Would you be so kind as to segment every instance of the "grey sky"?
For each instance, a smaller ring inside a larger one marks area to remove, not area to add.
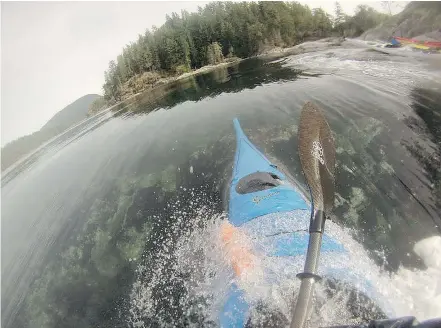
[[[1,145],[38,130],[57,112],[81,96],[91,93],[103,94],[101,88],[104,78],[104,73],[110,60],[115,59],[125,45],[136,40],[138,35],[153,25],[159,26],[165,22],[165,15],[174,11],[180,13],[181,9],[196,11],[198,6],[204,6],[207,2],[179,2],[1,2]],[[333,14],[334,1],[299,1],[312,7],[321,7]],[[367,2],[353,1],[341,1],[342,7],[348,14],[352,14],[357,4]],[[380,3],[370,3],[377,9],[381,9]]]
[[[136,40],[137,36],[153,25],[159,26],[165,22],[165,14],[184,9],[196,11],[198,5],[204,6],[206,2],[27,2],[1,2],[1,8],[1,64],[2,68],[1,105],[2,124],[1,139],[2,146],[20,136],[31,133],[39,129],[58,111],[81,96],[90,93],[102,93],[101,88],[109,61],[115,58],[121,51],[124,45]]]

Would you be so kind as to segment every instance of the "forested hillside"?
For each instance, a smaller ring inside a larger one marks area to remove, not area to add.
[[[161,73],[183,73],[208,64],[214,64],[229,56],[247,57],[256,54],[265,45],[283,46],[292,44],[308,36],[325,36],[329,34],[332,28],[332,21],[330,16],[320,9],[311,10],[307,7],[296,3],[270,2],[251,3],[213,2],[202,8],[196,13],[181,12],[181,16],[175,13],[166,16],[166,22],[159,28],[154,27],[139,36],[138,40],[126,46],[116,60],[110,62],[108,70],[105,74],[104,96],[107,101],[121,101],[121,86],[135,75],[147,72],[153,73],[147,79],[152,80],[160,78]]]
[[[384,13],[380,13],[371,7],[364,5],[359,5],[356,9],[354,16],[350,16],[343,12],[342,8],[338,2],[336,2],[335,7],[334,28],[340,35],[348,37],[358,37],[364,32],[373,27],[378,25],[387,20],[390,16]]]
[[[243,58],[258,54],[263,50],[273,47],[285,47],[297,44],[308,38],[320,38],[340,33],[337,25],[349,35],[356,36],[380,22],[385,16],[366,6],[359,6],[355,17],[349,17],[340,11],[339,21],[335,22],[333,17],[320,8],[311,9],[307,6],[294,2],[212,2],[194,14],[182,10],[181,15],[174,13],[166,16],[166,22],[159,28],[154,27],[138,37],[137,41],[125,46],[121,54],[109,64],[109,68],[105,73],[104,98],[108,105],[123,100],[126,90],[135,88],[139,91],[144,87],[155,83],[162,78],[174,75],[178,75],[203,66],[215,64],[235,56]]]

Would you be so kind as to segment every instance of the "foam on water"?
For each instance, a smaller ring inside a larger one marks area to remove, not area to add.
[[[417,52],[398,49],[390,49],[369,45],[358,40],[350,40],[349,43],[353,46],[349,48],[332,48],[304,54],[289,56],[284,60],[284,66],[302,70],[303,71],[318,74],[328,74],[346,77],[362,82],[364,77],[376,79],[380,78],[382,83],[390,81],[396,86],[414,86],[417,82],[430,80],[439,81],[439,72],[425,69],[427,57],[432,55],[422,54]],[[437,54],[428,58],[436,58]]]
[[[341,228],[335,224],[329,224],[326,228],[328,232],[336,237],[339,241],[343,242],[351,254],[351,265],[354,270],[364,272],[367,278],[373,282],[380,297],[388,302],[393,312],[389,315],[396,316],[414,315],[420,320],[424,320],[435,317],[441,317],[441,236],[435,236],[422,240],[415,244],[414,248],[414,252],[421,257],[428,268],[425,270],[413,270],[402,267],[395,273],[389,274],[374,264],[363,247],[352,238],[349,230]]]
[[[300,282],[294,275],[303,270],[304,255],[296,258],[258,257],[254,269],[246,273],[246,278],[237,281],[228,259],[228,255],[223,248],[220,237],[221,226],[225,219],[223,215],[208,219],[201,209],[200,215],[188,230],[183,232],[172,255],[166,250],[169,246],[165,242],[163,258],[164,264],[173,258],[173,265],[167,269],[161,263],[154,268],[148,282],[144,279],[148,263],[140,263],[138,270],[138,281],[133,285],[129,324],[133,327],[150,327],[153,318],[162,327],[174,326],[185,323],[190,326],[217,326],[218,315],[225,301],[230,284],[235,281],[245,292],[247,301],[257,306],[251,310],[255,314],[252,320],[263,320],[257,313],[257,307],[264,304],[269,312],[281,313],[285,319],[284,325],[288,324],[285,318],[290,318],[292,304],[295,292],[299,289]],[[415,245],[414,250],[423,260],[427,266],[427,270],[413,270],[401,268],[395,273],[389,274],[376,265],[362,246],[351,237],[353,231],[340,227],[329,220],[326,227],[326,232],[346,247],[351,262],[343,264],[331,256],[321,257],[319,266],[337,268],[342,265],[350,268],[351,274],[364,276],[372,285],[376,292],[376,302],[391,317],[413,315],[422,320],[441,316],[441,236],[436,236],[420,241]],[[330,299],[321,285],[317,283],[315,307],[310,326],[357,323],[357,318],[352,318],[346,309],[346,303],[350,301],[349,294],[341,290]],[[158,300],[154,296],[154,289],[165,282],[172,284],[180,283],[181,288],[179,306],[183,312],[183,318],[178,322],[171,322],[167,317],[168,313],[158,308]],[[245,247],[251,247],[256,239],[252,236],[243,235],[238,241]],[[293,226],[297,225],[294,217]],[[364,288],[361,284],[357,288]]]
[[[388,278],[393,290],[396,294],[394,298],[394,302],[398,315],[403,315],[410,313],[423,320],[441,316],[441,236],[433,236],[417,242],[413,249],[415,253],[421,257],[427,267],[427,270],[411,270],[404,268],[400,268],[397,273]]]

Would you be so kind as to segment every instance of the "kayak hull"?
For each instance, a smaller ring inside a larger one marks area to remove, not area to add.
[[[309,240],[309,223],[312,212],[312,205],[293,183],[253,145],[243,132],[237,119],[234,119],[234,125],[237,141],[233,170],[229,193],[228,220],[230,224],[243,231],[252,240],[256,241],[253,245],[255,253],[269,258],[276,259],[277,265],[264,273],[268,285],[276,284],[282,276],[290,280],[296,278],[296,274],[302,271]],[[322,256],[319,272],[322,276],[355,285],[357,289],[371,298],[378,298],[375,289],[370,282],[364,279],[362,272],[357,274],[348,270],[349,253],[342,243],[324,231],[321,250]],[[245,292],[241,287],[241,277],[236,277],[225,296],[224,304],[219,315],[219,323],[221,327],[245,327],[249,319],[251,307],[255,305],[251,303]],[[300,263],[296,269],[285,270],[294,263]]]

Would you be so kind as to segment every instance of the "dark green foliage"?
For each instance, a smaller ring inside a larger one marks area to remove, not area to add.
[[[208,64],[213,65],[219,63],[223,61],[223,58],[222,49],[219,43],[215,42],[210,44],[207,47],[207,53],[206,55]]]
[[[311,11],[308,7],[295,2],[215,2],[207,4],[196,13],[181,12],[181,16],[175,13],[166,16],[166,22],[159,28],[153,27],[151,31],[147,30],[144,35],[139,36],[137,41],[126,46],[116,60],[109,63],[109,67],[105,74],[104,97],[108,103],[113,103],[121,100],[123,95],[122,86],[135,76],[147,72],[157,72],[163,76],[169,74],[181,74],[208,64],[216,64],[234,56],[247,57],[257,54],[266,47],[281,46],[291,46],[302,41],[306,36],[321,37],[330,35],[332,31],[332,19],[321,9],[315,9]]]
[[[343,11],[339,2],[335,2],[335,13],[334,26],[337,31],[338,31],[339,35],[344,36],[345,34],[345,24],[350,18]]]
[[[307,38],[318,38],[330,36],[338,31],[340,35],[357,36],[381,22],[387,15],[378,13],[368,6],[360,5],[354,17],[346,16],[337,2],[336,20],[320,8],[311,9],[296,2],[211,2],[196,13],[181,12],[181,16],[175,13],[166,16],[166,22],[159,28],[154,27],[138,37],[137,41],[126,46],[116,60],[109,63],[109,69],[105,72],[104,97],[108,104],[112,104],[123,99],[128,85],[131,78],[146,72],[155,72],[162,76],[173,74],[181,74],[202,66],[216,64],[234,56],[243,58],[255,55],[273,47],[285,47],[294,45],[303,41]]]
[[[352,26],[355,30],[355,35],[357,36],[362,34],[362,33],[386,20],[388,17],[388,15],[380,13],[376,11],[372,8],[365,5],[359,5],[357,7],[355,16],[350,20]]]
[[[353,17],[346,15],[343,11],[339,3],[337,1],[335,4],[335,13],[334,26],[335,30],[340,34],[338,35],[353,37],[359,36],[366,31],[371,28],[372,28],[385,21],[389,16],[386,14],[381,13],[368,6],[364,5],[358,5],[356,9],[355,14]]]

